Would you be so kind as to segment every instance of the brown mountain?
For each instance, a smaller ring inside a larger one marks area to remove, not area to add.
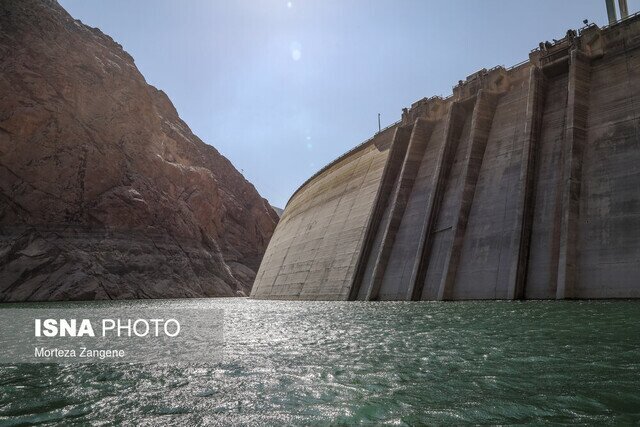
[[[180,118],[166,94],[146,83],[131,57],[111,37],[72,18],[57,2],[49,0],[0,0],[0,197],[0,301],[138,298],[239,295],[248,294],[255,274],[278,217],[266,201],[216,149],[202,142]]]

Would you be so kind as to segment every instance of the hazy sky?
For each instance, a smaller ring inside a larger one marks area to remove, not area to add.
[[[271,203],[283,208],[292,192],[307,178],[336,157],[371,136],[377,129],[377,113],[381,113],[383,127],[399,119],[402,108],[426,96],[450,94],[455,82],[484,67],[509,66],[526,59],[529,51],[545,40],[563,37],[568,28],[579,28],[585,18],[604,26],[606,22],[605,0],[341,0],[116,0],[59,0],[74,17],[109,34],[130,53],[147,81],[166,92],[187,124],[204,141],[218,148]],[[631,13],[640,10],[640,0],[628,0]]]

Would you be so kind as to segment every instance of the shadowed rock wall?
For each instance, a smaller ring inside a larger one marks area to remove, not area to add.
[[[129,54],[107,35],[74,19],[54,0],[2,0],[0,10],[0,301],[228,296],[248,295],[265,248],[278,220],[275,213],[247,180],[213,147],[200,140],[180,117],[166,94],[147,83]]]
[[[389,156],[379,155],[377,182],[367,182],[367,202],[351,203],[339,222],[359,231],[345,237],[317,226],[335,219],[332,200],[313,189],[330,188],[347,172],[362,163],[363,149],[347,154],[302,187],[291,199],[264,258],[252,295],[264,298],[402,300],[617,298],[640,297],[640,115],[640,18],[633,17],[610,27],[589,26],[531,52],[529,61],[508,69],[501,67],[479,71],[457,85],[451,97],[423,99],[405,110],[396,129]],[[330,248],[330,256],[308,251],[317,238]],[[360,201],[344,183],[336,193]],[[301,262],[294,261],[303,253],[310,254]],[[288,254],[283,264],[276,254]]]

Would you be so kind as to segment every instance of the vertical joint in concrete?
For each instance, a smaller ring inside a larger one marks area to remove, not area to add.
[[[541,70],[534,65],[530,69],[525,121],[524,138],[522,146],[522,157],[519,181],[519,192],[517,201],[516,222],[514,237],[512,247],[514,252],[511,258],[509,281],[508,299],[524,299],[524,294],[527,264],[533,219],[534,175],[538,140],[542,121],[545,91],[545,77]]]
[[[389,149],[389,154],[383,171],[380,185],[376,194],[373,206],[373,212],[370,216],[364,235],[364,240],[358,258],[356,265],[356,270],[351,285],[349,293],[349,300],[353,300],[357,299],[364,274],[367,262],[371,254],[372,244],[380,225],[384,211],[386,207],[400,168],[401,163],[407,149],[408,139],[405,134],[412,128],[399,126],[395,130],[391,145]]]
[[[400,173],[394,189],[391,201],[391,212],[386,222],[381,246],[376,258],[370,285],[365,300],[373,300],[377,299],[398,230],[400,226],[421,162],[433,128],[433,123],[423,118],[419,118],[415,120]]]
[[[453,101],[449,107],[445,120],[442,143],[437,156],[436,167],[433,173],[431,185],[432,189],[427,202],[425,220],[418,236],[419,242],[417,251],[418,255],[414,263],[406,296],[406,300],[419,300],[423,289],[425,273],[431,247],[431,235],[436,222],[448,174],[450,170],[459,138],[459,129],[463,126],[460,122],[460,103]]]
[[[393,137],[389,151],[389,156],[382,172],[382,177],[373,205],[373,213],[369,216],[369,220],[364,235],[364,239],[356,265],[356,269],[349,292],[349,300],[352,301],[358,298],[358,295],[364,274],[371,251],[372,244],[377,232],[391,192],[397,176],[400,169],[400,165],[407,149],[407,139],[401,137],[407,132],[403,127],[399,126],[394,131]]]
[[[479,174],[499,95],[480,88],[477,94],[471,121],[471,131],[469,139],[470,146],[464,164],[462,188],[459,206],[453,224],[453,240],[445,261],[443,275],[438,290],[438,300],[450,299],[460,259],[465,232]]]
[[[577,252],[577,242],[582,164],[582,156],[587,136],[590,75],[590,68],[589,59],[575,48],[570,54],[567,109],[567,117],[565,131],[565,141],[562,152],[563,159],[562,164],[563,169],[562,210],[560,221],[560,245],[558,259],[558,269],[556,295],[556,299],[572,298],[576,282]]]

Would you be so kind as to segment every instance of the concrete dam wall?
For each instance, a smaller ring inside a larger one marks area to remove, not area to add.
[[[552,44],[544,44],[530,53],[528,61],[511,68],[484,69],[460,81],[449,98],[424,98],[403,111],[401,120],[326,166],[298,189],[289,201],[263,259],[251,294],[253,298],[316,300],[446,300],[483,299],[639,298],[640,290],[640,19],[636,16],[608,27],[587,26]]]

